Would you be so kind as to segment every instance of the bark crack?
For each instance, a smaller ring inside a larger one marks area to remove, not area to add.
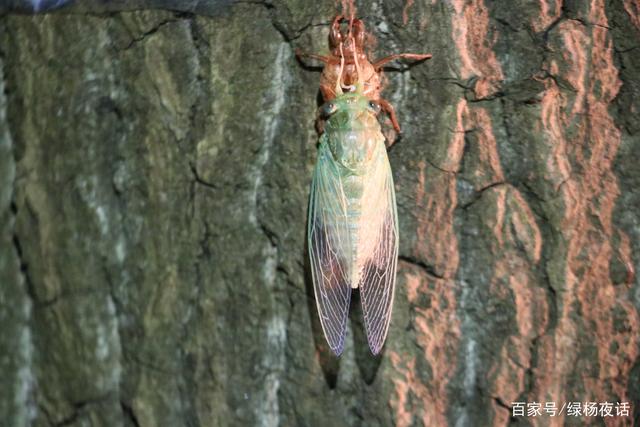
[[[140,35],[131,39],[130,42],[121,50],[128,50],[133,47],[137,44],[144,41],[153,35],[166,25],[176,22],[181,21],[180,17],[185,14],[175,14],[173,18],[166,19],[162,21],[149,30],[146,31]]]
[[[112,393],[108,393],[97,397],[76,402],[72,403],[73,411],[70,415],[66,417],[59,421],[52,423],[52,427],[59,427],[68,426],[76,423],[84,410],[89,406],[103,403],[107,402],[113,398]]]
[[[446,274],[439,273],[435,267],[416,257],[408,255],[399,255],[398,257],[399,261],[415,266],[422,270],[427,275],[437,279],[451,279]]]
[[[197,170],[197,167],[191,162],[190,161],[189,166],[193,176],[194,180],[195,183],[209,189],[218,190],[220,187],[216,184],[212,182],[210,182],[202,178],[199,174]]]
[[[12,243],[19,262],[20,273],[22,276],[25,284],[26,294],[33,306],[41,304],[38,300],[34,284],[31,277],[27,260],[25,258],[22,245],[20,241],[20,237],[15,229],[15,224],[12,231]],[[15,201],[12,201],[10,207],[15,223],[18,214],[18,210]],[[15,187],[14,189],[14,195],[15,193]]]
[[[479,200],[480,200],[485,192],[496,187],[506,185],[511,185],[505,181],[499,181],[490,184],[476,191],[472,200],[467,203],[460,205],[460,208],[465,211]]]
[[[141,425],[137,418],[137,417],[132,406],[126,402],[121,400],[120,403],[121,408],[124,416],[134,427],[140,427]]]

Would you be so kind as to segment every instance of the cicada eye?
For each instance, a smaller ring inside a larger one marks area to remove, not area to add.
[[[380,104],[374,101],[369,101],[369,107],[376,115],[380,113],[381,109]]]
[[[335,103],[329,102],[323,105],[320,110],[320,113],[323,118],[327,118],[331,116],[337,109],[337,107]]]

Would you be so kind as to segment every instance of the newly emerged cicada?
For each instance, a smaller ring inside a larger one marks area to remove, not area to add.
[[[348,42],[337,39],[335,21],[331,41],[336,44],[334,54],[339,60],[338,69],[323,72],[322,87],[323,95],[330,100],[321,107],[319,114],[324,123],[311,189],[308,224],[308,245],[316,301],[324,334],[333,352],[338,356],[343,352],[352,289],[359,288],[368,343],[373,355],[378,354],[384,344],[391,316],[395,285],[398,250],[398,223],[393,179],[383,134],[377,116],[381,112],[379,78],[370,74],[374,68],[367,60],[364,70],[360,63],[362,50],[360,42],[363,28],[358,20],[356,35],[347,35]],[[330,91],[326,86],[331,78],[336,79]],[[345,44],[352,50],[350,55],[344,54]]]

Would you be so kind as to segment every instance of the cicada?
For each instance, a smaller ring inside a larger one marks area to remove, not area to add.
[[[367,338],[371,352],[376,356],[384,345],[390,321],[394,296],[398,251],[398,222],[393,179],[382,130],[377,116],[383,110],[391,114],[395,127],[399,129],[391,106],[380,98],[380,81],[379,70],[369,62],[363,52],[364,28],[359,20],[351,20],[349,34],[345,36],[339,30],[340,16],[334,20],[330,38],[332,57],[312,56],[327,63],[321,81],[321,90],[327,102],[319,109],[319,115],[324,124],[319,145],[317,162],[312,181],[308,222],[308,244],[314,292],[323,331],[331,349],[337,356],[343,352],[352,289],[359,288]],[[413,55],[422,59],[431,55]]]

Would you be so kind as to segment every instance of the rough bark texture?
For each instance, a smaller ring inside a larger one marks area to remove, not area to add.
[[[298,426],[455,425],[631,425],[640,418],[640,285],[633,271],[640,269],[640,5],[639,0],[478,0],[363,2],[358,11],[378,40],[376,56],[399,51],[432,52],[433,61],[388,74],[387,98],[395,105],[405,134],[390,152],[398,196],[401,243],[396,303],[383,357],[370,357],[356,303],[343,357],[332,358],[321,335],[306,258],[305,229],[310,176],[316,154],[314,125],[319,75],[296,62],[294,48],[315,52],[326,49],[326,35],[335,4],[284,0],[271,3],[153,1],[132,3],[90,1],[36,17],[13,13],[45,9],[59,2],[6,2],[0,22],[0,379],[0,420],[10,426],[207,426],[230,425]],[[631,401],[633,416],[622,418],[539,417],[510,419],[510,402]],[[126,7],[170,7],[166,10],[121,11]]]

